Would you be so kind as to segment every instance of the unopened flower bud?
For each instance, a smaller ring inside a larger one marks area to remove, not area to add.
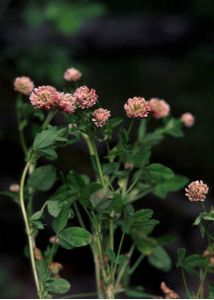
[[[20,189],[20,188],[19,184],[13,183],[15,184],[11,184],[9,187],[9,191],[12,192],[18,193]]]
[[[82,75],[80,71],[79,70],[72,67],[70,68],[69,68],[65,71],[64,75],[64,79],[71,82],[74,81],[78,81],[81,77]]]
[[[161,283],[160,287],[163,292],[165,295],[165,299],[179,299],[179,295],[172,290],[167,286],[165,282],[161,282]]]
[[[63,268],[62,264],[57,262],[52,262],[49,267],[50,270],[52,274],[57,275]]]
[[[49,239],[49,242],[53,244],[59,244],[59,238],[55,236],[51,236]]]
[[[195,122],[195,117],[190,113],[185,113],[181,115],[181,120],[185,127],[189,127],[189,128],[193,126]]]
[[[34,248],[34,253],[35,259],[39,261],[43,259],[43,257],[41,252],[39,248]]]
[[[132,170],[134,168],[134,164],[130,162],[126,162],[124,166],[125,169],[128,170]]]

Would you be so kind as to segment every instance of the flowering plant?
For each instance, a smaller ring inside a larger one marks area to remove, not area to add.
[[[140,287],[130,287],[130,278],[143,260],[147,259],[152,266],[165,272],[169,271],[172,265],[171,259],[164,247],[166,243],[163,237],[159,238],[153,236],[153,231],[159,222],[153,216],[153,210],[146,208],[137,209],[135,203],[150,193],[164,199],[168,193],[177,191],[187,185],[188,179],[173,172],[170,168],[159,163],[150,163],[152,147],[162,141],[165,136],[183,137],[183,127],[191,127],[194,123],[194,117],[188,112],[177,118],[170,115],[170,105],[161,99],[153,98],[148,101],[141,97],[130,98],[124,105],[124,112],[131,121],[127,129],[122,119],[115,117],[108,109],[100,107],[96,91],[85,86],[74,88],[82,75],[77,69],[71,68],[65,72],[64,78],[70,83],[70,92],[62,92],[51,86],[36,87],[29,77],[18,77],[14,82],[15,91],[19,92],[16,107],[19,133],[26,163],[22,173],[20,184],[11,184],[9,196],[17,202],[21,209],[28,241],[26,253],[30,260],[37,292],[39,298],[49,298],[69,292],[70,283],[59,275],[63,266],[54,259],[59,247],[63,247],[69,251],[76,247],[89,246],[94,259],[96,284],[97,290],[95,294],[99,298],[114,298],[122,292],[131,297],[152,298],[158,297],[147,293]],[[195,221],[195,225],[199,225],[203,236],[207,233],[210,245],[204,255],[194,255],[187,257],[183,248],[178,251],[178,265],[181,269],[188,298],[194,296],[203,297],[203,286],[206,275],[211,269],[210,256],[213,260],[214,249],[211,242],[213,238],[209,232],[207,223],[214,218],[213,211],[207,212],[203,206],[204,210]],[[67,147],[83,141],[87,146],[94,174],[91,178],[72,169],[65,174],[58,171],[52,163],[58,156],[57,150],[62,147]],[[192,201],[204,201],[209,188],[201,181],[196,181],[188,185],[186,195]],[[46,249],[39,249],[37,243],[41,232],[47,224],[47,214],[51,219],[51,226],[53,234],[48,241]],[[190,292],[184,272],[197,273],[196,268],[200,270],[199,287],[195,294]],[[37,211],[33,200],[38,193],[46,193],[51,190],[51,195]],[[178,298],[179,296],[162,281],[161,289],[166,298]],[[31,126],[33,134],[32,141],[27,145],[24,132],[26,128]],[[149,132],[146,125],[150,119],[156,120],[157,128]],[[138,124],[138,132],[135,140],[130,139],[134,121]],[[106,154],[101,159],[98,152],[98,144],[106,145]],[[64,117],[63,125],[56,125],[55,116],[62,113]],[[130,248],[124,252],[124,239],[131,241]],[[32,126],[34,119],[42,123],[36,127]],[[133,253],[140,255],[137,260],[133,261]],[[119,243],[115,237],[119,237]]]

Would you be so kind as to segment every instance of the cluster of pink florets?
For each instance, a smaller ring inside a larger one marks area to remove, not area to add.
[[[124,108],[128,117],[131,118],[138,118],[136,119],[147,117],[150,110],[150,106],[148,101],[141,97],[136,97],[132,98],[129,98],[127,102],[125,103]]]
[[[107,122],[111,115],[110,111],[106,109],[100,108],[98,109],[97,109],[93,112],[92,116],[93,116],[92,120],[98,128],[99,127],[103,127]]]
[[[71,67],[72,68],[68,68],[65,72],[64,75],[64,79],[71,82],[74,81],[74,82],[79,80],[82,76],[81,72],[75,68]]]
[[[30,96],[30,100],[33,106],[39,109],[44,109],[48,110],[50,109],[58,104],[60,98],[60,94],[54,87],[50,86],[41,86],[39,87],[34,89]]]
[[[170,112],[170,107],[169,105],[165,100],[156,98],[152,98],[149,102],[150,108],[153,115],[156,119],[164,118],[168,116]]]
[[[82,109],[90,108],[91,107],[95,105],[97,101],[98,97],[95,90],[94,89],[90,89],[86,86],[82,86],[78,88],[77,88],[74,94],[74,98],[76,99],[77,105],[79,107]]]
[[[34,84],[33,82],[30,78],[25,76],[23,76],[15,78],[14,83],[14,87],[15,91],[19,92],[25,95],[30,95],[34,88]]]
[[[35,88],[32,80],[28,77],[23,76],[21,77],[17,77],[14,82],[14,89],[22,94],[30,96],[30,101],[35,108],[49,110],[55,107],[59,108],[66,113],[74,113],[77,108],[86,109],[93,107],[97,103],[98,97],[95,90],[85,86],[78,87],[73,94],[69,93],[60,92],[51,86],[42,86]],[[135,119],[146,118],[151,113],[155,119],[159,119],[166,118],[170,112],[170,105],[165,100],[157,98],[151,98],[148,102],[142,97],[134,97],[128,99],[124,106],[125,112],[129,118],[137,118]],[[105,125],[112,114],[107,109],[99,108],[92,113],[92,120],[97,127],[101,127]],[[72,67],[66,70],[64,74],[64,79],[70,82],[78,81],[82,75],[80,71]],[[189,113],[184,113],[180,119],[184,126],[189,127],[193,126],[195,120],[193,115]]]
[[[209,190],[208,186],[201,180],[198,180],[196,181],[191,182],[185,190],[186,192],[185,196],[186,195],[190,201],[203,201],[207,198],[206,197]]]
[[[68,93],[59,93],[59,97],[57,105],[65,112],[68,113],[74,113],[77,107],[77,104],[75,98],[72,94]]]

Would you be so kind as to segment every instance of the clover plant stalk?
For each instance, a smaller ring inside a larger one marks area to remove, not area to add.
[[[32,228],[29,221],[25,205],[24,193],[24,189],[26,177],[30,167],[30,163],[27,163],[24,169],[21,177],[20,186],[20,205],[24,222],[25,226],[26,233],[28,238],[29,251],[32,268],[34,279],[37,291],[39,298],[41,298],[41,284],[39,279],[38,270],[37,270],[35,257],[34,255],[35,241]]]

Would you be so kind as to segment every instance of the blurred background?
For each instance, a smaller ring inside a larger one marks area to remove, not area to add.
[[[66,68],[73,66],[81,70],[85,84],[96,89],[103,105],[112,111],[113,116],[124,115],[123,104],[128,97],[141,96],[146,98],[159,97],[170,103],[174,115],[179,116],[184,112],[192,112],[196,118],[196,125],[187,131],[183,139],[168,138],[154,149],[152,161],[166,164],[178,173],[188,177],[192,180],[203,179],[210,187],[208,206],[213,194],[212,186],[214,179],[213,167],[214,163],[213,149],[214,143],[213,127],[214,103],[214,0],[208,0],[147,0],[104,0],[100,1],[78,0],[0,0],[0,149],[1,153],[0,190],[6,190],[11,183],[18,181],[24,163],[17,133],[15,111],[15,94],[12,83],[15,77],[22,75],[30,76],[37,84],[51,84],[59,88],[65,85],[63,74]],[[175,267],[176,261],[176,251],[178,247],[187,246],[188,253],[204,251],[204,246],[196,229],[191,225],[199,210],[198,205],[187,202],[182,191],[175,194],[170,194],[165,201],[151,196],[139,203],[139,207],[150,207],[154,209],[155,215],[161,222],[155,234],[171,234],[176,239],[169,245],[168,250],[173,260],[173,270],[166,274],[151,267],[145,262],[138,270],[133,279],[132,285],[142,285],[146,291],[160,295],[160,282],[164,280],[183,297],[183,284],[178,277],[178,272]],[[35,294],[29,264],[23,253],[25,242],[23,227],[18,208],[8,198],[0,196],[0,298],[34,298]],[[60,250],[56,259],[64,264],[63,276],[71,281],[73,293],[94,290],[93,265],[89,249],[68,251]],[[63,156],[71,168],[90,174],[89,160],[84,146],[79,145],[70,152],[66,152]],[[47,226],[41,238],[41,249],[46,244],[52,230]],[[63,170],[63,161],[55,163]],[[196,284],[193,279],[189,279],[192,286]]]

